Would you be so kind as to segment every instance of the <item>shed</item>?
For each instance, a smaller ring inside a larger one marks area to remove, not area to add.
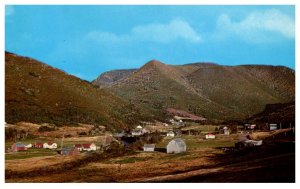
[[[183,139],[177,138],[172,140],[168,143],[167,148],[167,153],[181,153],[186,151],[186,143],[182,140]]]
[[[133,135],[131,136],[138,136],[143,135],[142,130],[133,130],[131,134]]]
[[[167,133],[167,137],[168,136],[174,137],[175,135],[176,134],[172,131],[170,131]]]
[[[155,144],[144,144],[143,150],[149,152],[153,152],[155,148]]]
[[[210,133],[208,134],[206,134],[205,137],[207,139],[215,139],[215,135]]]
[[[277,124],[269,124],[270,130],[276,130],[277,128]]]

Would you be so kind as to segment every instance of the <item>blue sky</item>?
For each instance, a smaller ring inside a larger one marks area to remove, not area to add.
[[[181,64],[197,62],[213,62],[223,65],[257,64],[282,65],[295,69],[295,6],[289,6],[161,6],[86,6],[57,6],[7,5],[5,11],[5,50],[21,55],[32,57],[50,65],[63,70],[68,73],[90,81],[94,79],[103,72],[116,69],[138,68],[150,60],[156,59],[168,64]]]

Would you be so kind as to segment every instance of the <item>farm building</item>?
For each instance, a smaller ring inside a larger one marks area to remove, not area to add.
[[[172,131],[170,131],[167,133],[167,137],[168,136],[174,137],[175,135],[176,134]]]
[[[139,136],[143,134],[142,130],[133,130],[131,134],[133,135],[131,136]]]
[[[276,130],[277,128],[277,124],[269,124],[270,131],[271,130]]]
[[[174,139],[168,143],[167,148],[167,153],[181,153],[186,151],[186,143],[182,140],[183,139],[178,138]]]
[[[24,144],[20,143],[14,143],[11,148],[12,153],[13,152],[22,151],[26,151],[27,149],[27,148]]]
[[[205,137],[207,139],[215,139],[215,135],[210,133],[208,134],[206,134]]]
[[[56,149],[57,147],[57,143],[49,142],[43,144],[43,148],[48,149]]]
[[[61,155],[75,155],[79,154],[79,150],[75,147],[65,147],[67,148],[62,148],[61,153]]]
[[[93,143],[89,143],[91,144],[75,144],[74,147],[78,149],[80,151],[96,151],[97,148],[95,144]]]
[[[45,143],[39,142],[35,142],[33,145],[34,148],[43,148],[43,144]]]
[[[155,144],[144,144],[143,149],[145,151],[149,152],[153,152],[155,148]]]
[[[32,148],[33,145],[31,143],[24,146],[27,148],[28,150],[28,148]]]
[[[138,129],[142,129],[142,126],[139,125],[135,128]]]

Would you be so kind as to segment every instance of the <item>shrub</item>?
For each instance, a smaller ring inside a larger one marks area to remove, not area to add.
[[[54,127],[42,126],[40,126],[38,130],[40,132],[54,131],[56,129]]]

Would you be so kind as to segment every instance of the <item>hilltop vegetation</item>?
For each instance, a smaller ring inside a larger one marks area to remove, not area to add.
[[[117,128],[127,128],[134,123],[140,120],[140,116],[138,110],[132,105],[104,89],[99,89],[88,82],[80,79],[33,59],[5,52],[5,118],[6,122],[11,123],[22,121],[37,123],[54,123],[58,125],[84,123],[107,125],[108,129]]]
[[[245,119],[264,110],[266,104],[283,103],[294,101],[295,97],[295,72],[287,67],[279,66],[252,65],[234,66],[222,66],[211,63],[197,63],[178,66],[168,65],[155,60],[149,62],[136,71],[125,74],[123,78],[118,74],[119,78],[108,86],[102,86],[108,89],[120,97],[128,100],[133,104],[142,109],[143,114],[153,119],[164,120],[166,113],[166,109],[171,108],[186,111],[199,116],[207,118],[211,121],[223,121],[235,119]],[[92,83],[95,85],[101,86],[101,81],[102,75]],[[104,74],[114,78],[115,71],[107,72]]]

